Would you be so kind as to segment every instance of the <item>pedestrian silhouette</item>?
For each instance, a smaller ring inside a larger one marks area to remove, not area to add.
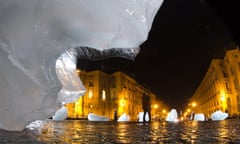
[[[149,118],[148,122],[152,121],[151,120],[151,117],[150,110],[151,112],[150,107],[150,98],[145,92],[142,97],[142,107],[144,112],[143,117],[143,122],[146,122],[146,114],[148,113]]]

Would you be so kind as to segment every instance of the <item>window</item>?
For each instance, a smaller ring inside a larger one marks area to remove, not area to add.
[[[112,88],[116,88],[116,83],[115,78],[112,78],[112,83],[111,81],[112,85]]]
[[[237,104],[238,112],[240,112],[240,96],[237,96]]]
[[[225,70],[222,70],[223,74],[223,75],[225,78],[228,77],[228,76]]]
[[[234,70],[231,66],[230,71],[231,71],[231,75],[235,74],[234,73]]]
[[[89,89],[88,96],[89,99],[92,99],[93,97],[93,90],[91,89]]]
[[[116,91],[113,91],[112,94],[112,99],[116,99]]]
[[[89,83],[89,87],[93,87],[94,85],[93,80],[90,80]]]
[[[228,82],[226,80],[225,85],[227,90],[230,90],[230,87]]]
[[[234,84],[236,89],[239,89],[239,85],[238,81],[234,80]]]

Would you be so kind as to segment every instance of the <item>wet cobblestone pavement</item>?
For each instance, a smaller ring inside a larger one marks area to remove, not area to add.
[[[240,119],[228,119],[230,120],[218,121],[212,121],[200,122],[188,121],[176,123],[160,122],[143,123],[131,122],[124,123],[106,122],[99,122],[77,121],[78,120],[69,121],[71,120],[58,122],[49,120],[45,122],[41,130],[31,130],[27,129],[22,132],[11,132],[0,130],[0,143],[3,144],[80,144],[84,143],[95,144],[112,144],[119,143],[126,144],[124,143],[135,144],[163,144],[167,143],[172,144],[190,144],[194,143],[199,144],[208,143],[217,144],[240,143]]]

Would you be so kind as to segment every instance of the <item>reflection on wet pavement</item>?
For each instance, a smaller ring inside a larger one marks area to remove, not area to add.
[[[1,130],[0,133],[0,143],[12,144],[19,143],[26,143],[49,144],[68,144],[91,143],[102,143],[106,144],[117,143],[145,143],[149,144],[162,143],[220,143],[218,144],[227,143],[240,143],[240,119],[233,119],[235,120],[213,121],[200,122],[188,121],[176,123],[162,122],[141,123],[135,122],[118,123],[114,122],[99,122],[79,121],[75,120],[57,121],[47,120],[44,124],[42,129],[38,130],[25,130],[22,132],[9,132]]]

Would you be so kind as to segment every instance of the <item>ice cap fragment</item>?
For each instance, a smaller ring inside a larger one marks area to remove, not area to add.
[[[71,48],[84,47],[89,47],[101,51],[114,49],[122,51],[126,54],[130,52],[135,54],[131,55],[133,58],[139,51],[139,45],[143,43],[147,38],[155,15],[164,0],[75,0],[0,0],[0,7],[0,93],[0,129],[11,130],[20,130],[24,129],[26,125],[35,120],[48,118],[54,114],[60,102],[59,101],[65,101],[76,99],[77,96],[73,92],[68,91],[73,98],[67,98],[63,95],[69,93],[61,91],[58,99],[58,94],[60,90],[69,90],[62,82],[56,69],[56,60],[65,52]],[[69,84],[73,86],[77,82],[73,79]],[[81,86],[74,87],[76,88],[69,88],[75,90]],[[65,79],[64,82],[70,82],[70,80]],[[68,68],[66,66],[61,68]]]

